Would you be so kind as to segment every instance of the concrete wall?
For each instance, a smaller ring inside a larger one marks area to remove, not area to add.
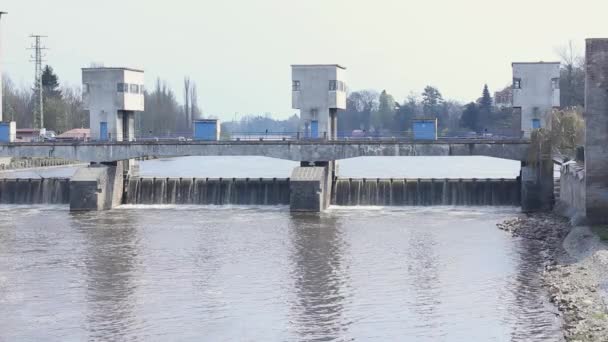
[[[122,68],[85,68],[82,72],[83,83],[88,90],[83,96],[86,108],[89,110],[91,134],[91,139],[96,140],[100,140],[100,122],[107,122],[108,130],[112,140],[123,140],[122,122],[118,112],[121,111],[130,111],[132,116],[132,111],[144,111],[144,96],[142,91],[144,83],[144,72],[135,70]],[[119,83],[125,83],[131,85],[137,85],[138,90],[137,93],[129,92],[119,92],[117,88]]]
[[[586,211],[585,178],[584,166],[573,163],[562,166],[560,178],[560,193],[559,201],[556,206],[556,211],[562,215],[568,217],[574,222],[581,223],[585,220]]]
[[[331,138],[330,109],[346,109],[346,93],[345,89],[337,89],[333,91],[329,88],[330,81],[340,81],[345,85],[345,68],[338,65],[292,65],[292,81],[298,81],[300,86],[299,90],[292,91],[292,107],[295,109],[300,109],[301,127],[304,128],[314,120],[318,121],[320,138],[325,133]]]
[[[586,44],[586,70],[585,115],[586,135],[585,150],[586,218],[590,224],[599,224],[608,223],[608,151],[606,147],[608,139],[608,39],[587,39]]]
[[[101,162],[132,159],[143,157],[211,156],[260,156],[297,161],[327,161],[369,156],[485,156],[524,161],[527,157],[529,145],[527,141],[515,140],[517,141],[475,142],[455,142],[429,141],[412,143],[398,142],[310,142],[305,141],[291,142],[270,141],[266,142],[204,142],[200,141],[184,142],[85,143],[74,144],[70,143],[62,143],[0,144],[0,157],[51,157],[90,162]]]
[[[512,63],[513,79],[520,79],[521,89],[513,89],[513,107],[517,107],[521,108],[521,129],[526,137],[530,136],[532,129],[532,119],[536,118],[541,120],[541,127],[547,127],[548,120],[548,115],[553,107],[560,107],[560,90],[552,88],[552,79],[559,79],[560,75],[560,62],[541,62],[539,63]],[[559,85],[559,80],[556,84]]]

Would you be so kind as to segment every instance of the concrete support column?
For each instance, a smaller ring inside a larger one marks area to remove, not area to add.
[[[302,162],[300,167],[295,168],[292,173],[290,180],[290,210],[296,212],[321,212],[328,208],[331,203],[331,193],[333,185],[334,166],[336,162],[330,161],[328,162]]]
[[[111,209],[121,204],[124,190],[124,179],[123,175],[125,162],[121,161],[111,163],[93,164],[86,168],[79,168],[70,180],[70,211],[98,211]]]
[[[335,140],[338,138],[337,117],[338,113],[338,109],[332,108],[330,109],[329,110],[330,114],[329,123],[329,140]]]
[[[552,147],[549,141],[539,132],[536,131],[532,133],[532,138],[528,153],[528,161],[522,162],[520,181],[521,183],[521,203],[522,211],[527,212],[552,210],[554,203],[554,167],[552,159]]]
[[[554,192],[553,163],[549,158],[533,164],[525,162],[522,162],[521,174],[520,178],[521,184],[521,206],[523,212],[547,211],[552,209],[554,202]]]
[[[601,224],[608,223],[608,150],[606,146],[608,142],[608,39],[586,39],[586,60],[585,123],[586,127],[585,158],[585,175],[586,219],[589,224]]]

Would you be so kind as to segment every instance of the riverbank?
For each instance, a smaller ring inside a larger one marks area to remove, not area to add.
[[[572,227],[567,220],[553,214],[535,214],[511,220],[498,224],[498,228],[510,233],[515,237],[539,241],[542,245],[545,268],[543,275],[543,283],[548,292],[551,301],[558,309],[563,322],[563,333],[566,341],[608,341],[608,246],[604,243],[587,227]]]

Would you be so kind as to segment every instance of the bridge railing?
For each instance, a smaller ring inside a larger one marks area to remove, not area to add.
[[[406,141],[427,140],[429,139],[417,139],[411,131],[387,131],[377,132],[355,131],[343,131],[337,132],[337,138],[331,138],[327,132],[321,132],[314,134],[305,131],[283,132],[264,131],[262,132],[224,132],[219,139],[221,141],[301,141],[350,141],[354,142],[359,141]],[[521,139],[521,135],[511,134],[500,134],[484,132],[456,131],[444,132],[438,134],[437,140],[512,140]],[[137,142],[185,142],[197,140],[193,137],[192,132],[180,132],[164,134],[155,134],[148,132],[144,133],[138,132],[132,139]],[[122,135],[109,135],[104,139],[93,139],[84,134],[75,134],[73,135],[64,135],[51,139],[45,140],[51,142],[72,142],[76,143],[83,142],[117,142],[125,140]]]

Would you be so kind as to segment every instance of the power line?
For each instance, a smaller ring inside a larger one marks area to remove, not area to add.
[[[43,98],[42,75],[42,63],[45,62],[44,57],[46,57],[43,52],[43,51],[48,49],[42,45],[42,39],[48,36],[36,35],[30,35],[30,38],[34,38],[34,42],[32,46],[29,50],[34,50],[34,54],[30,58],[30,62],[33,62],[35,65],[35,86],[37,87],[38,99],[36,108],[34,111],[33,124],[33,128],[44,128],[44,113]],[[38,123],[38,119],[40,120]]]

